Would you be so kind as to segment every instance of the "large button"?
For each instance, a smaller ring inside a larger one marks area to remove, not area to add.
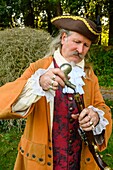
[[[49,146],[49,150],[52,150],[51,146],[50,148]]]
[[[49,142],[51,142],[51,139],[49,139]]]
[[[51,166],[51,162],[47,162],[47,165],[50,166]]]
[[[26,155],[28,158],[29,154],[29,153],[27,153]]]
[[[21,149],[21,152],[24,153],[24,151],[25,150]]]
[[[42,162],[43,160],[43,158],[39,158],[39,161]]]
[[[91,158],[86,158],[86,162],[87,160],[89,163],[90,159]]]
[[[33,154],[32,153],[32,158],[35,158],[37,156]]]
[[[48,156],[50,159],[52,157],[49,153]]]

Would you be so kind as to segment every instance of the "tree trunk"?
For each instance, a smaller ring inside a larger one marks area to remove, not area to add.
[[[108,45],[113,45],[113,10],[111,10],[109,16],[109,40]],[[113,2],[112,1],[112,3],[113,3]]]
[[[96,24],[99,26],[101,26],[101,22],[100,17],[101,19],[101,14],[102,6],[98,4],[96,6],[95,18],[96,16]],[[101,45],[101,34],[100,37],[98,44]]]
[[[34,11],[31,0],[29,0],[28,5],[28,9],[25,19],[24,17],[25,22],[24,20],[25,26],[29,26],[33,28],[34,28]]]

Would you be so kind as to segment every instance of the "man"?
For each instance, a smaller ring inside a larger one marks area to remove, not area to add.
[[[101,32],[100,28],[90,20],[76,16],[60,16],[52,20],[53,24],[60,29],[59,35],[53,40],[50,51],[50,54],[46,57],[31,64],[29,68],[24,72],[22,76],[13,82],[8,83],[0,88],[0,119],[17,118],[27,118],[25,130],[18,147],[18,154],[14,169],[17,170],[63,170],[88,170],[91,168],[94,170],[100,170],[88,148],[82,141],[78,131],[79,126],[83,131],[93,131],[98,148],[101,151],[107,147],[108,140],[111,134],[112,122],[110,110],[108,106],[106,106],[99,89],[98,80],[90,66],[86,65],[85,59],[92,43],[96,43]],[[65,63],[72,65],[72,71],[69,73],[68,78],[71,83],[75,85],[75,91],[80,94],[81,100],[84,100],[85,108],[79,113],[74,97],[74,90],[66,86],[67,77],[59,67]],[[99,136],[103,137],[100,140]]]

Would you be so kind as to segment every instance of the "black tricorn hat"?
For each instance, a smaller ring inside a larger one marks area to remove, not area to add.
[[[56,26],[57,28],[62,29],[66,29],[68,30],[77,32],[88,38],[90,40],[91,40],[92,43],[97,43],[98,41],[99,36],[101,32],[101,27],[96,25],[94,22],[89,19],[80,17],[78,16],[65,15],[63,16],[64,15],[56,17],[51,20],[52,24]]]

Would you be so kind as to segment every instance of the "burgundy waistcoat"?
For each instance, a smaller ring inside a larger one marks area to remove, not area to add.
[[[71,114],[75,114],[78,113],[78,110],[75,103],[73,94],[64,94],[62,93],[62,89],[59,85],[58,91],[57,89],[54,102],[54,110],[53,129],[52,133],[53,137],[53,169],[56,170],[80,170],[80,166],[81,148],[81,138],[79,134],[78,133],[78,120],[75,120],[71,118]],[[54,61],[55,67],[57,67],[56,63]]]

